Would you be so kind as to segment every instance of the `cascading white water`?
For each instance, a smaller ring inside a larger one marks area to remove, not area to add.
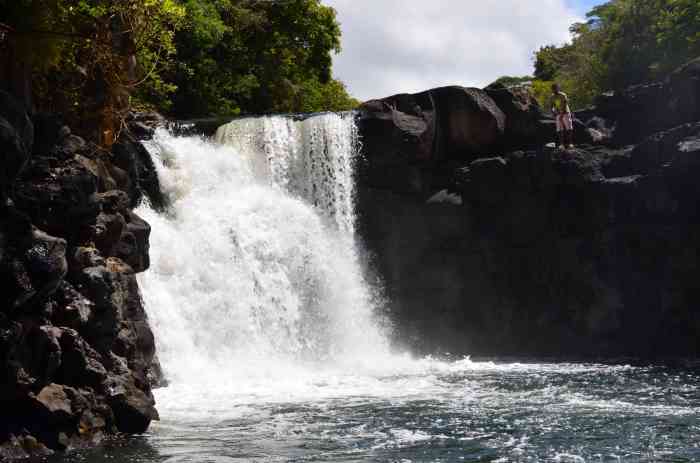
[[[235,383],[243,378],[283,376],[302,366],[348,365],[389,352],[374,313],[374,293],[364,279],[356,251],[355,232],[353,163],[357,154],[357,135],[352,115],[327,114],[297,122],[285,116],[237,120],[220,128],[214,142],[194,137],[174,137],[160,130],[148,146],[156,163],[162,189],[171,202],[168,212],[159,214],[144,205],[139,212],[151,225],[151,269],[139,277],[144,300],[156,337],[159,355],[167,378],[174,383],[229,380]]]

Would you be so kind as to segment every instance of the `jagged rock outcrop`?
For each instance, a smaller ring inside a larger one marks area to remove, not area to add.
[[[138,144],[124,139],[109,153],[75,135],[53,114],[37,114],[33,120],[7,95],[0,92],[0,100],[7,103],[0,112],[0,154],[4,200],[0,209],[0,339],[0,459],[47,454],[57,450],[94,443],[106,434],[143,432],[157,415],[150,387],[153,378],[155,346],[134,274],[149,268],[149,225],[132,211],[145,191],[157,191],[157,178],[149,157],[140,152]]]
[[[404,94],[367,102],[361,106],[359,121],[363,137],[363,144],[369,165],[363,167],[364,176],[372,177],[372,181],[399,190],[412,191],[420,187],[412,177],[415,167],[444,161],[469,159],[480,154],[486,154],[497,145],[505,130],[505,115],[484,90],[460,87],[444,87],[413,95]],[[403,183],[393,183],[394,179]]]
[[[360,229],[378,274],[383,275],[391,312],[396,324],[397,338],[426,352],[451,352],[455,354],[693,356],[700,354],[700,293],[697,289],[700,264],[700,108],[697,62],[687,65],[662,83],[634,88],[615,96],[601,97],[601,106],[578,114],[579,148],[562,152],[543,146],[555,136],[542,112],[516,90],[494,87],[485,90],[504,114],[504,137],[490,145],[489,151],[415,162],[415,151],[400,144],[392,148],[396,164],[387,167],[372,148],[396,142],[395,132],[387,131],[383,142],[364,120],[360,125],[364,143],[368,145],[359,194]]]
[[[597,117],[595,123],[606,127],[610,132],[612,144],[621,145],[638,143],[646,137],[654,133],[672,128],[682,124],[700,120],[700,57],[681,67],[661,82],[635,86],[620,92],[602,95],[597,99],[595,109],[591,113]]]

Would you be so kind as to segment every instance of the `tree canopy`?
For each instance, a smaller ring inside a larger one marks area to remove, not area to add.
[[[282,2],[264,2],[252,0],[183,0],[187,13],[186,25],[176,33],[177,59],[169,79],[179,88],[172,96],[172,109],[175,114],[194,116],[221,114],[342,110],[356,106],[357,102],[348,96],[345,86],[331,77],[332,53],[340,51],[340,30],[334,10],[321,4],[319,0],[289,0]]]
[[[543,88],[550,82],[557,80],[568,93],[575,107],[581,107],[591,103],[596,94],[610,90],[618,90],[631,85],[653,81],[658,79],[689,60],[700,56],[700,3],[696,0],[613,0],[594,8],[589,12],[585,23],[578,23],[571,26],[572,42],[564,45],[548,45],[541,48],[535,54],[534,76]]]
[[[101,136],[114,137],[119,120],[130,107],[153,108],[180,117],[276,112],[305,112],[349,109],[357,105],[342,83],[332,78],[332,54],[339,51],[341,32],[333,9],[322,5],[320,0],[261,1],[257,0],[0,0],[0,21],[13,51],[6,59],[10,66],[27,67],[30,71],[36,109],[63,112],[72,123],[99,127]]]

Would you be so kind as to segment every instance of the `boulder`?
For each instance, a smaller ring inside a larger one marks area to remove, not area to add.
[[[66,238],[70,242],[80,242],[81,235],[86,228],[83,224],[94,221],[100,211],[100,206],[94,195],[97,191],[98,179],[93,172],[82,164],[76,157],[59,163],[54,163],[44,157],[45,162],[35,162],[17,182],[17,205],[31,217],[33,223],[48,233]]]
[[[114,248],[119,241],[123,232],[126,228],[126,223],[122,215],[118,213],[110,214],[102,212],[97,216],[90,235],[93,239],[96,246],[102,255],[111,256]]]
[[[488,154],[501,143],[501,138],[504,134],[506,121],[504,113],[487,93],[478,89],[458,87],[445,87],[429,91],[425,94],[419,94],[423,100],[435,102],[439,143],[435,159],[452,159],[467,160]]]
[[[132,211],[126,211],[124,215],[126,222],[126,227],[123,231],[118,242],[115,247],[112,255],[119,258],[130,266],[136,272],[142,272],[148,269],[150,265],[149,248],[150,225]]]
[[[360,108],[359,124],[365,156],[360,175],[365,177],[369,183],[379,186],[389,186],[409,192],[421,192],[432,182],[428,179],[413,175],[420,166],[455,161],[469,161],[488,154],[498,147],[505,129],[506,117],[487,92],[478,89],[459,87],[443,87],[412,95],[403,94],[364,103]],[[401,180],[410,177],[410,181]]]
[[[84,330],[91,320],[94,304],[77,291],[70,283],[64,280],[59,286],[54,296],[56,304],[51,317],[52,323],[57,326],[71,328],[79,331]]]
[[[606,121],[605,125],[612,128],[612,142],[617,145],[627,145],[636,143],[656,133],[687,123],[691,123],[700,120],[700,57],[682,66],[663,81],[629,87],[621,91],[604,94],[596,99],[594,114]]]
[[[62,354],[61,358],[62,362],[60,367],[56,373],[56,379],[63,384],[75,387],[83,387],[87,386],[99,390],[107,376],[107,372],[102,363],[102,359],[101,355],[86,343],[78,333],[77,331],[67,328],[62,328],[59,340]]]
[[[152,137],[156,128],[159,127],[164,126],[167,122],[163,116],[156,112],[130,112],[127,116],[127,127],[130,133],[138,139],[147,139]]]
[[[2,299],[6,306],[18,311],[35,310],[55,291],[67,272],[66,247],[65,240],[51,236],[36,228],[31,228],[22,235],[13,236],[20,241],[13,243],[5,242],[6,248],[0,264],[0,282],[3,288]],[[0,221],[0,233],[13,234],[13,226],[9,223]],[[9,221],[13,220],[8,216]]]
[[[543,145],[553,140],[555,135],[550,124],[545,123],[546,119],[551,119],[542,109],[527,87],[506,87],[501,84],[492,84],[483,90],[494,100],[505,116],[505,143],[507,149],[516,149],[531,148]]]
[[[125,190],[128,194],[130,199],[130,207],[136,207],[144,195],[155,209],[163,209],[166,205],[166,201],[161,191],[156,169],[150,154],[140,142],[131,139],[126,136],[122,136],[113,147],[112,162],[117,166],[128,173],[130,179],[134,180],[131,185],[131,189]]]
[[[131,378],[124,376],[110,376],[107,382],[107,390],[109,391],[108,400],[110,406],[114,414],[116,428],[121,432],[132,434],[139,434],[146,431],[151,421],[159,418],[154,406],[155,402],[152,396],[146,393],[136,386]]]
[[[70,400],[62,385],[52,383],[44,387],[35,397],[34,402],[40,414],[45,415],[49,423],[55,426],[63,424],[73,419],[73,411]]]
[[[31,458],[41,458],[50,456],[55,453],[46,447],[43,443],[39,442],[34,436],[28,435],[19,435],[21,436],[10,435],[6,442],[0,444],[0,460],[23,460]]]

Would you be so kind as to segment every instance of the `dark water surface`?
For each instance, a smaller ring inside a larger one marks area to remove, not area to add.
[[[694,365],[682,367],[555,363],[442,362],[427,360],[392,366],[390,374],[322,371],[287,372],[279,377],[206,385],[171,386],[156,392],[162,418],[147,435],[104,446],[97,450],[75,453],[58,461],[121,462],[424,462],[473,461],[510,462],[548,461],[553,462],[700,462],[700,369]]]

